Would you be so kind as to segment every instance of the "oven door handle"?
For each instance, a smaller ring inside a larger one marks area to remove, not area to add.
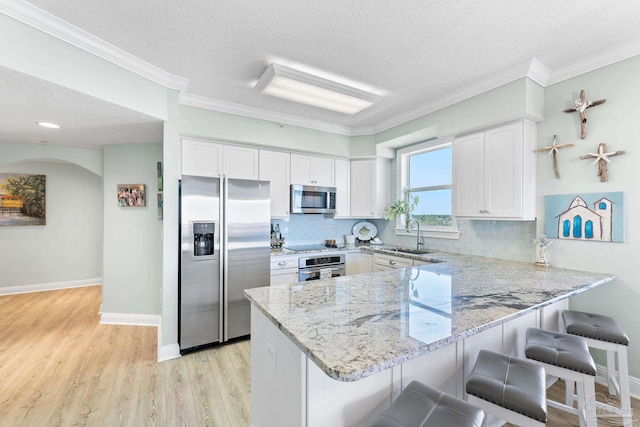
[[[305,274],[319,272],[323,270],[330,270],[332,271],[341,270],[345,268],[344,266],[332,266],[328,267],[317,267],[305,269],[300,269],[299,272],[301,274]]]

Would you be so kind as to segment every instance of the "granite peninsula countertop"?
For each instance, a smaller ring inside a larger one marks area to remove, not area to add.
[[[538,269],[527,263],[437,252],[426,256],[443,262],[396,270],[245,290],[248,299],[318,366],[330,377],[342,381],[355,381],[433,351],[542,307],[572,296],[615,279],[613,275],[554,268]]]

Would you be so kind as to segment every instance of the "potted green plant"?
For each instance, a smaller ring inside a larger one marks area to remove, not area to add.
[[[408,231],[410,228],[410,222],[412,213],[417,206],[419,200],[417,196],[415,196],[407,189],[404,190],[405,197],[392,203],[390,206],[384,209],[382,214],[383,218],[390,221],[394,220],[397,216],[404,215],[405,227]]]

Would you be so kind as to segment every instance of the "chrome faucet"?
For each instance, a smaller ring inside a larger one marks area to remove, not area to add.
[[[410,225],[411,223],[411,222],[415,221],[417,225],[417,238],[416,249],[419,250],[420,250],[422,245],[424,244],[421,239],[420,230],[420,223],[417,219],[414,218],[410,219]]]

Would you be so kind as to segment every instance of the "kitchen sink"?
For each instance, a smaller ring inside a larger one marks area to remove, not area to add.
[[[430,250],[418,249],[398,248],[395,250],[399,253],[404,253],[418,255],[422,255],[434,253],[435,251]]]

